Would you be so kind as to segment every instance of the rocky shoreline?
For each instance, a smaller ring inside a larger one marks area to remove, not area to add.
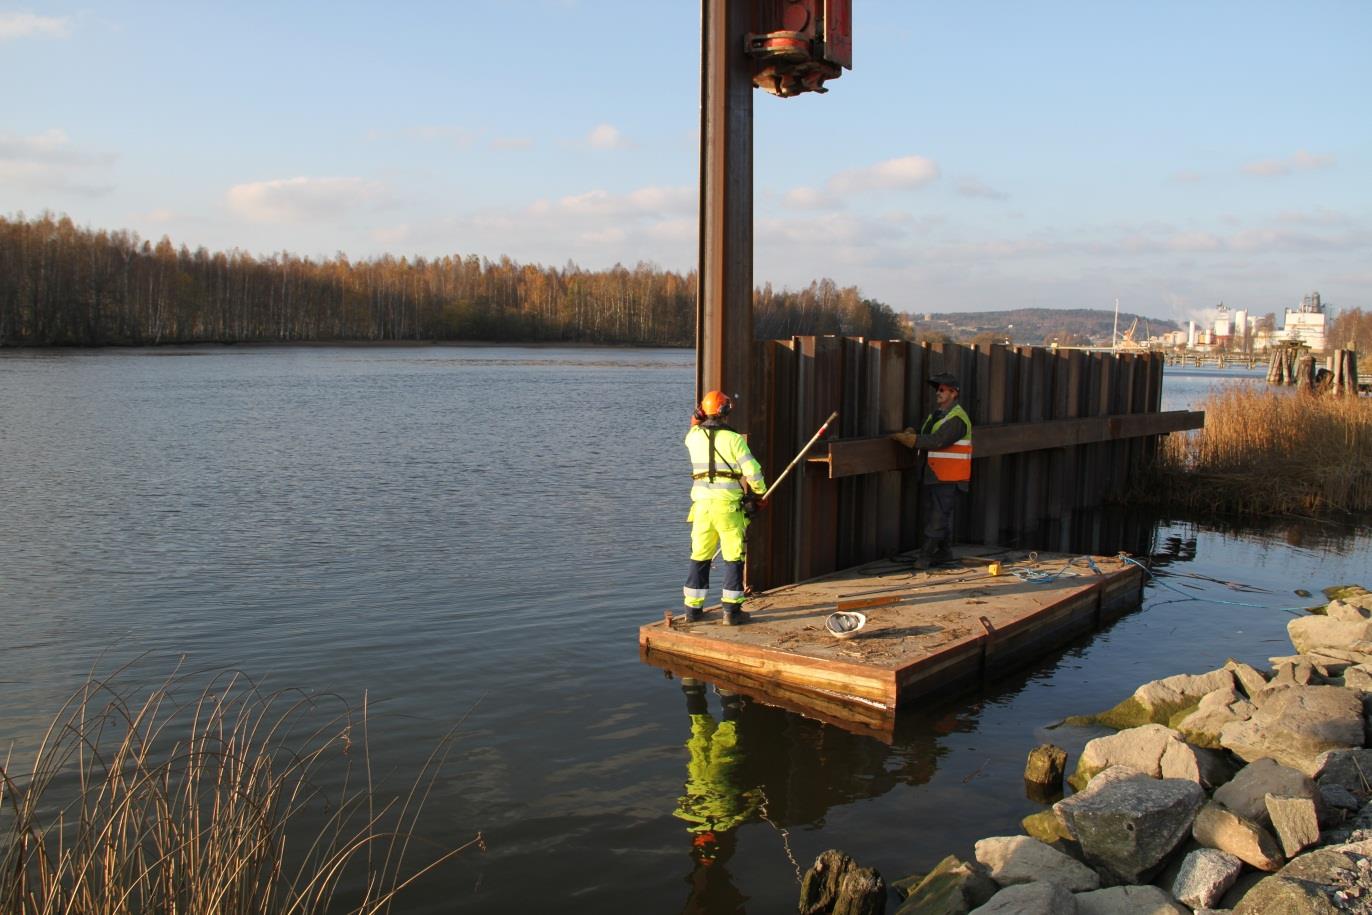
[[[892,906],[896,915],[1114,915],[1118,913],[1368,913],[1372,915],[1372,591],[1354,586],[1325,591],[1330,602],[1287,624],[1294,653],[1272,658],[1266,671],[1232,660],[1215,671],[1174,676],[1142,685],[1125,702],[1097,715],[1066,719],[1069,725],[1106,725],[1116,732],[1087,742],[1068,781],[1076,791],[1023,821],[1025,835],[989,837],[976,842],[972,861],[949,855],[930,872],[891,882],[838,851],[824,852],[803,878],[799,911],[807,914],[880,915]],[[1047,745],[1031,753],[1026,786],[1061,785],[1063,751]]]

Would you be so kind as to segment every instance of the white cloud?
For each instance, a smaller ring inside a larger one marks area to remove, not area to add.
[[[302,177],[241,184],[230,188],[226,194],[226,201],[231,210],[250,221],[267,223],[304,222],[337,218],[356,208],[383,202],[387,192],[382,184],[355,177]]]
[[[71,30],[71,19],[67,17],[48,17],[26,12],[0,12],[0,40],[38,36],[60,38],[69,37]]]
[[[64,130],[54,128],[37,134],[25,136],[0,131],[0,182],[12,185],[93,196],[106,193],[112,188],[107,182],[91,181],[91,172],[101,170],[114,162],[116,157],[112,154],[92,153],[75,148]]]
[[[99,165],[108,164],[114,160],[114,156],[106,154],[94,154],[83,152],[72,147],[68,136],[64,130],[54,128],[35,135],[23,136],[0,132],[0,161],[41,163],[51,165]]]
[[[670,212],[679,212],[694,209],[696,202],[696,190],[686,187],[647,186],[624,194],[613,194],[601,189],[561,198],[554,204],[538,200],[529,210],[538,215],[546,215],[555,212],[580,215],[614,216],[649,215]]]
[[[813,210],[836,209],[841,208],[843,204],[841,199],[831,194],[813,187],[802,186],[791,189],[784,194],[782,200],[783,205],[793,209],[804,210]]]
[[[648,226],[645,230],[645,234],[657,240],[671,242],[695,242],[698,232],[698,221],[691,218],[678,218],[659,221]]]
[[[873,190],[908,189],[920,187],[938,178],[940,173],[938,165],[932,160],[921,156],[913,155],[883,161],[870,166],[839,172],[829,180],[828,185],[831,192],[844,193]]]
[[[580,240],[584,243],[596,245],[611,244],[621,244],[627,237],[624,229],[617,227],[608,227],[602,229],[589,231],[581,233]]]
[[[965,178],[960,180],[957,185],[957,193],[966,197],[999,200],[1009,199],[1009,194],[993,188],[974,178]]]
[[[592,149],[624,149],[629,148],[633,145],[625,138],[619,129],[608,123],[603,123],[593,127],[586,137],[586,142]]]
[[[381,130],[375,129],[367,131],[367,140],[376,141],[396,138],[416,142],[432,143],[437,142],[449,144],[459,149],[469,148],[477,139],[478,132],[457,126],[437,125],[424,125],[394,130]]]
[[[410,241],[411,237],[410,227],[406,224],[373,228],[369,233],[370,238],[378,244],[390,249]]]
[[[1316,170],[1332,166],[1336,161],[1334,156],[1329,154],[1313,154],[1304,150],[1300,150],[1284,159],[1262,160],[1244,165],[1241,169],[1245,174],[1260,177],[1272,177],[1288,175],[1294,172]]]

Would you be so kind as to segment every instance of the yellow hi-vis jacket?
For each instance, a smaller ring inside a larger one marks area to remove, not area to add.
[[[691,494],[693,502],[721,502],[742,500],[744,481],[751,491],[759,495],[765,493],[766,485],[759,462],[753,457],[743,436],[724,425],[708,421],[689,429],[684,441],[690,455],[693,483]],[[711,437],[713,441],[713,479],[711,475]]]
[[[943,417],[931,425],[926,421],[926,428],[921,431],[925,434],[936,434],[939,428],[950,419],[954,417],[961,419],[966,428],[966,436],[943,449],[928,451],[928,465],[940,482],[965,482],[971,479],[972,445],[972,424],[968,415],[960,404],[955,404]]]

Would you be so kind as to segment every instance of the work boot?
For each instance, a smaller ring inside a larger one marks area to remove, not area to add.
[[[724,603],[722,606],[723,614],[722,621],[723,625],[729,626],[742,625],[748,622],[748,615],[742,608],[742,604]]]
[[[686,699],[687,710],[689,715],[697,715],[708,714],[708,704],[706,696],[705,685],[700,681],[690,678],[682,678],[681,687]]]
[[[948,541],[944,540],[940,540],[937,544],[931,558],[933,564],[943,564],[952,562],[955,559],[949,547]]]
[[[687,623],[699,622],[703,616],[703,607],[690,606],[688,605],[684,607],[684,618]]]
[[[737,719],[744,703],[743,697],[735,693],[717,689],[721,699],[722,710],[721,721],[733,721]]]
[[[914,570],[928,570],[935,562],[935,557],[937,546],[931,542],[926,542],[921,548],[916,557],[913,563]]]

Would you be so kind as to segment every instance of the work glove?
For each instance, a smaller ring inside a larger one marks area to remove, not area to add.
[[[901,432],[890,434],[888,437],[911,449],[916,448],[916,434],[913,428],[908,427]]]

